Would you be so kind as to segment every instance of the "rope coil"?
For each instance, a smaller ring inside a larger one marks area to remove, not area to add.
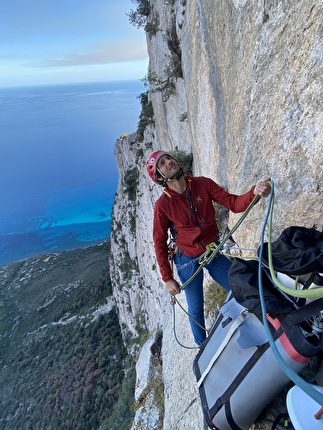
[[[263,246],[266,226],[269,219],[268,230],[268,245],[271,240],[272,215],[274,198],[274,184],[271,180],[271,187],[270,202],[262,230],[261,237],[261,244],[259,252],[258,280],[259,286],[259,291],[263,323],[267,334],[268,340],[274,355],[279,365],[289,378],[291,380],[303,390],[303,391],[320,405],[323,405],[323,395],[316,390],[304,380],[292,369],[287,365],[279,352],[272,335],[267,319],[267,315],[262,280],[262,271],[261,273],[262,266]],[[287,293],[290,294],[291,289],[287,289]],[[267,251],[271,254],[271,249]]]

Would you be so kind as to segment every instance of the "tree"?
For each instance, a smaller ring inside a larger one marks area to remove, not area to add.
[[[145,26],[147,22],[147,17],[149,16],[151,9],[150,1],[148,0],[131,0],[138,5],[136,9],[131,11],[127,14],[129,18],[129,22],[136,27],[139,28],[145,27]]]

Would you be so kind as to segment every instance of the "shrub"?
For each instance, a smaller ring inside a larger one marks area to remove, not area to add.
[[[171,154],[178,162],[182,168],[184,172],[184,174],[191,175],[192,173],[192,164],[193,158],[192,154],[178,149],[178,147],[175,147],[175,150],[171,152]]]
[[[147,22],[144,28],[144,29],[148,35],[150,37],[154,36],[157,33],[159,25],[159,20],[157,15],[155,15],[152,19],[151,21]]]
[[[189,113],[185,112],[181,114],[179,118],[180,123],[181,122],[184,122],[188,120],[188,114]]]
[[[127,14],[129,18],[129,22],[137,28],[144,28],[147,23],[147,17],[149,16],[151,9],[150,1],[148,0],[131,0],[138,5],[136,9],[131,11]]]
[[[138,184],[139,176],[139,172],[136,166],[134,168],[125,172],[124,179],[125,187],[125,191],[128,195],[128,199],[131,201],[135,201]]]
[[[163,99],[164,102],[169,101],[168,100],[170,96],[175,94],[176,89],[174,79],[172,75],[172,69],[169,67],[165,69],[164,73],[165,73],[167,78],[163,79],[153,72],[149,73],[147,77],[143,79],[148,81],[151,87],[151,90],[153,93],[160,92],[162,93]]]
[[[147,126],[151,124],[154,124],[155,120],[154,119],[154,113],[152,103],[148,98],[148,91],[144,93],[141,93],[138,97],[140,101],[142,108],[139,118],[139,120],[137,128],[137,138],[139,142],[142,142],[144,138],[144,132]]]

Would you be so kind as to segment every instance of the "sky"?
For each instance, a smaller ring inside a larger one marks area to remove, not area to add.
[[[30,85],[117,80],[140,79],[147,75],[148,61],[144,29],[138,29],[129,23],[128,13],[137,6],[130,0],[0,0],[0,87]]]

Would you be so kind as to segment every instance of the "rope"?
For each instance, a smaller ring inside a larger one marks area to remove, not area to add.
[[[251,202],[246,210],[234,226],[231,231],[227,233],[218,245],[214,242],[210,244],[206,247],[206,251],[202,254],[199,261],[200,265],[198,269],[194,273],[185,283],[180,286],[180,290],[183,290],[197,275],[201,271],[205,265],[209,264],[215,257],[218,254],[225,243],[233,234],[237,230],[249,213],[253,207],[257,202],[260,198],[260,196],[256,195]]]
[[[193,321],[208,334],[208,330],[204,327],[197,321],[188,313],[177,299],[175,295],[171,295],[171,298],[170,303],[173,307],[173,330],[175,339],[180,346],[186,349],[197,349],[200,347],[198,346],[187,346],[182,344],[179,340],[176,331],[176,319],[175,304],[177,303],[186,315]],[[171,257],[170,261],[172,272],[173,270],[173,260]]]
[[[274,202],[274,192],[271,196],[267,221],[269,217],[268,232],[268,260],[270,273],[273,281],[276,286],[283,291],[288,294],[294,297],[305,298],[310,298],[314,299],[323,297],[323,287],[316,288],[312,289],[298,290],[294,290],[283,285],[277,278],[274,270],[272,258],[271,236],[272,234],[272,221]],[[295,285],[297,287],[297,281]]]
[[[286,364],[277,348],[277,347],[273,338],[271,332],[267,319],[264,295],[262,280],[262,261],[264,240],[266,224],[268,223],[268,219],[270,220],[269,225],[269,231],[271,234],[271,228],[272,218],[270,215],[272,214],[274,191],[274,184],[271,180],[271,190],[269,207],[266,215],[261,235],[261,243],[259,253],[258,280],[263,323],[268,337],[268,339],[274,355],[282,369],[291,380],[297,385],[309,396],[320,405],[323,405],[323,395],[300,377],[299,375]],[[271,238],[269,234],[268,243],[270,243]],[[268,250],[269,256],[271,252]]]
[[[194,273],[185,283],[180,286],[180,290],[184,290],[187,285],[191,282],[204,267],[207,264],[211,262],[220,251],[225,243],[239,227],[247,216],[253,207],[258,201],[261,197],[257,194],[253,199],[249,205],[246,210],[232,229],[232,230],[227,233],[217,246],[214,242],[206,246],[206,251],[202,255],[199,260],[200,266]],[[173,322],[174,326],[173,328],[175,340],[179,343],[179,345],[187,349],[195,349],[196,347],[185,346],[178,340],[176,332],[175,323],[175,304],[177,303],[192,321],[193,321],[208,334],[208,330],[200,325],[183,307],[178,301],[175,296],[172,296],[171,304],[173,305]]]
[[[172,300],[171,303],[173,306],[173,330],[175,339],[180,346],[186,349],[197,349],[200,347],[196,345],[194,346],[187,346],[181,343],[178,338],[176,331],[176,323],[175,306],[175,302],[179,304],[180,306],[184,311],[184,312],[188,314],[179,303],[175,297],[176,296],[172,296]],[[205,329],[204,327],[203,329]]]
[[[205,331],[206,331],[207,334],[210,332],[204,327],[189,314],[180,303],[177,299],[176,296],[172,296],[172,299],[171,304],[173,304],[177,303],[179,306],[188,317],[197,325]]]

